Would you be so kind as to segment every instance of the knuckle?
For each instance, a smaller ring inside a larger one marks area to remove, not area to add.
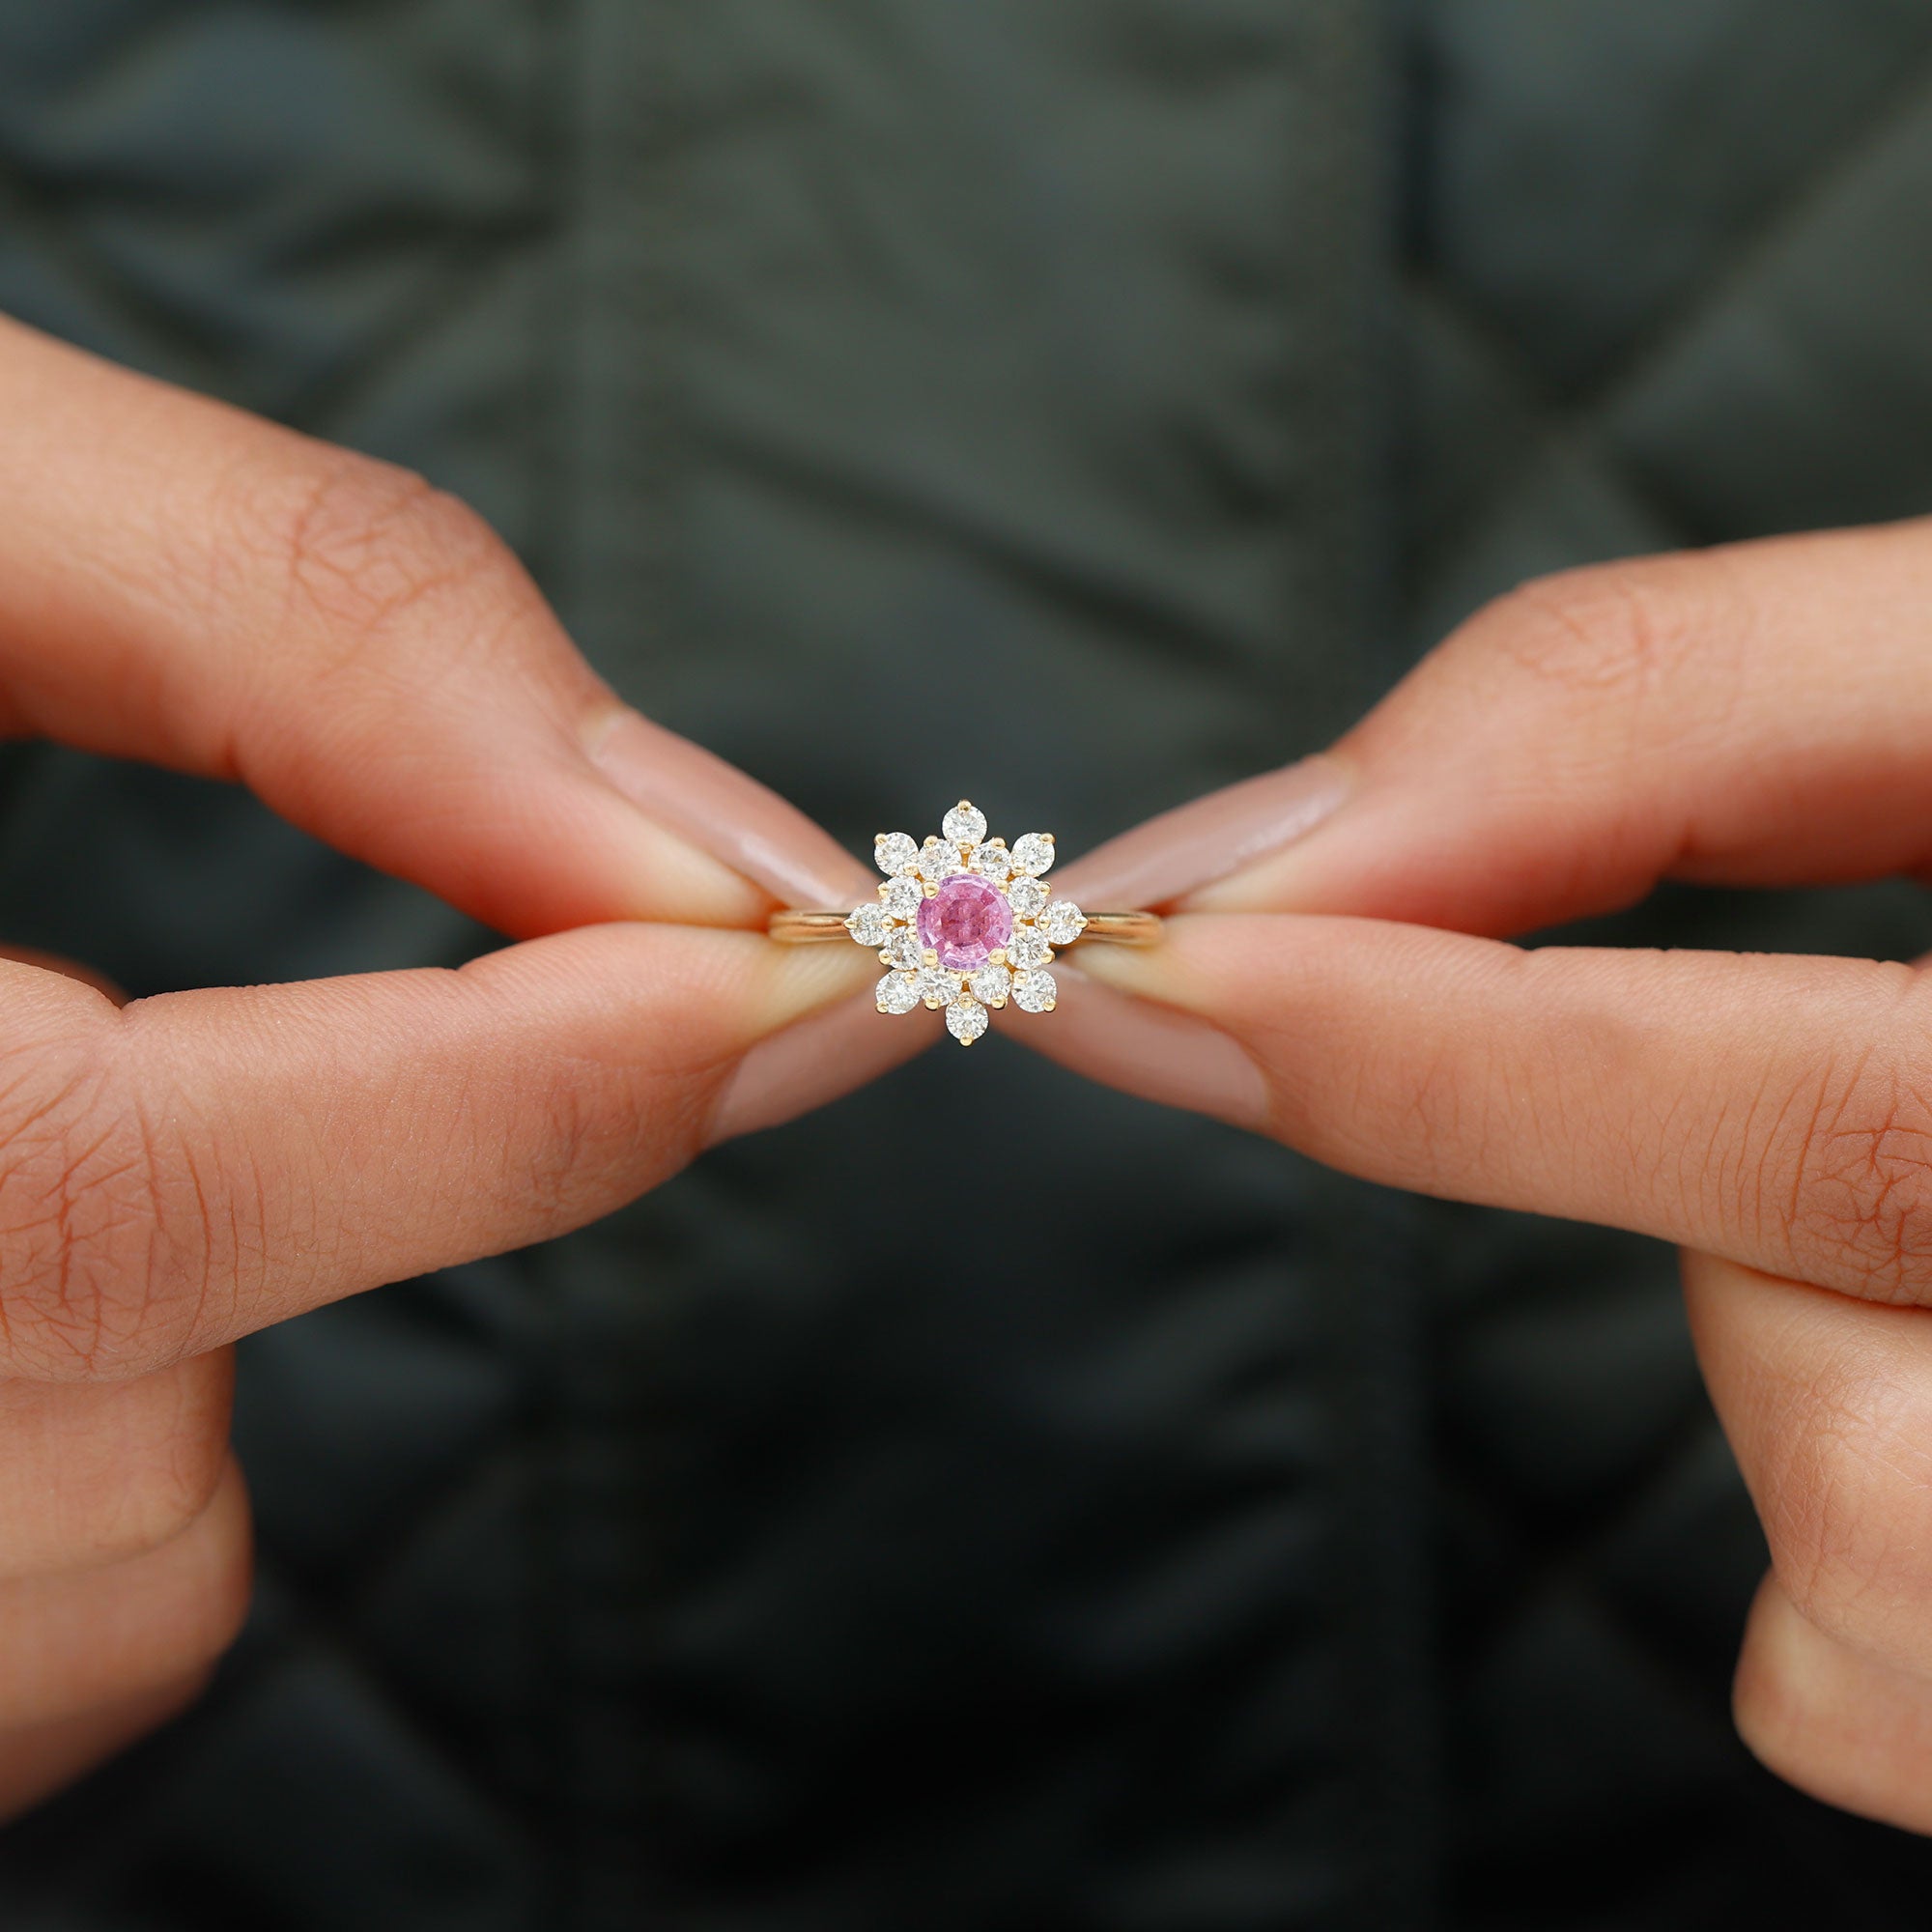
[[[1593,702],[1615,695],[1636,702],[1665,684],[1681,660],[1719,630],[1705,621],[1706,595],[1690,594],[1683,558],[1590,566],[1527,582],[1496,601],[1477,621],[1481,635],[1514,668]]]
[[[40,1065],[33,1079],[0,1096],[0,1370],[13,1377],[46,1381],[125,1378],[188,1353],[216,1280],[216,1215],[181,1133],[158,1134],[104,1040],[98,1038],[62,1056],[64,1065]]]
[[[1926,1104],[1927,1084],[1914,1068],[1884,1050],[1872,1050],[1846,1072],[1828,1072],[1794,1109],[1784,1135],[1792,1145],[1767,1150],[1766,1164],[1789,1178],[1783,1186],[1769,1180],[1758,1190],[1777,1224],[1772,1231],[1789,1252],[1799,1276],[1882,1301],[1916,1301],[1932,1290],[1932,1108]]]
[[[404,647],[409,619],[425,606],[445,598],[485,606],[524,600],[528,588],[521,567],[483,517],[412,471],[346,451],[328,450],[233,491],[246,542],[281,579],[287,614],[315,634],[309,647],[320,674],[383,668]],[[467,637],[470,627],[458,626],[454,636]]]

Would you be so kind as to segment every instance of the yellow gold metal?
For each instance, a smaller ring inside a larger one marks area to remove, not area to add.
[[[774,939],[786,944],[822,943],[835,940],[849,941],[850,933],[845,923],[849,915],[833,912],[780,911],[772,915],[768,924],[768,933]]]
[[[1148,946],[1160,942],[1165,924],[1159,915],[1144,911],[1089,913],[1080,939],[1133,946]]]
[[[772,914],[768,923],[768,935],[779,943],[797,945],[849,940],[848,914],[830,911],[781,910]],[[1080,940],[1146,947],[1159,942],[1164,928],[1160,916],[1147,911],[1088,913]],[[936,964],[936,953],[926,954],[926,964]],[[1005,963],[998,955],[988,963]]]

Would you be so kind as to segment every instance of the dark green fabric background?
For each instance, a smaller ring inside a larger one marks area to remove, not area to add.
[[[1050,823],[1069,852],[1184,797],[1321,746],[1481,599],[1535,571],[1613,554],[1932,505],[1932,5],[1923,0],[0,0],[0,307],[123,359],[420,469],[482,507],[535,567],[592,658],[644,708],[741,762],[855,841],[971,792],[1002,822]],[[1747,1764],[1725,1720],[1727,1666],[1763,1550],[1694,1377],[1666,1254],[1621,1237],[1405,1202],[1209,1125],[1097,1093],[1001,1044],[926,1061],[817,1119],[724,1151],[633,1210],[570,1241],[374,1294],[247,1344],[238,1426],[263,1534],[259,1611],[207,1706],[0,1845],[6,1932],[1280,1932],[1299,1926],[1543,1932],[1922,1926],[1928,1855],[1788,1794]],[[429,901],[322,853],[235,795],[37,749],[0,763],[0,924],[98,962],[138,991],[459,958],[488,940]],[[1607,935],[1908,955],[1932,943],[1918,893],[1770,900],[1676,894]],[[968,1288],[926,1264],[930,1208],[995,1218],[1009,1263]]]

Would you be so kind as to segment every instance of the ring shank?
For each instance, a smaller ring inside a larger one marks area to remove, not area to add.
[[[1086,915],[1087,923],[1080,935],[1080,942],[1092,941],[1131,946],[1148,946],[1159,942],[1165,925],[1159,915],[1145,911],[1098,912]]]
[[[767,928],[769,937],[781,944],[796,945],[849,940],[851,935],[845,924],[846,916],[836,912],[781,910],[771,914]]]
[[[848,941],[852,938],[845,922],[848,915],[833,911],[781,910],[772,914],[766,930],[774,942],[794,945]],[[1078,943],[1089,941],[1144,947],[1159,942],[1164,923],[1158,915],[1144,911],[1090,913]]]

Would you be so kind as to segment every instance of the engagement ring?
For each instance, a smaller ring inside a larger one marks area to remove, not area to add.
[[[881,834],[875,842],[875,861],[886,877],[877,899],[851,912],[780,911],[769,920],[769,936],[782,943],[801,944],[846,938],[876,952],[890,970],[875,990],[882,1014],[944,1009],[952,1037],[968,1046],[987,1031],[990,1011],[1011,1004],[1029,1013],[1053,1011],[1058,990],[1049,968],[1057,952],[1085,939],[1144,946],[1159,939],[1163,923],[1151,912],[1085,913],[1070,901],[1054,897],[1044,877],[1055,860],[1053,836],[1029,833],[1009,849],[1003,838],[988,839],[985,815],[963,800],[944,819],[941,835],[920,844],[905,833]]]

